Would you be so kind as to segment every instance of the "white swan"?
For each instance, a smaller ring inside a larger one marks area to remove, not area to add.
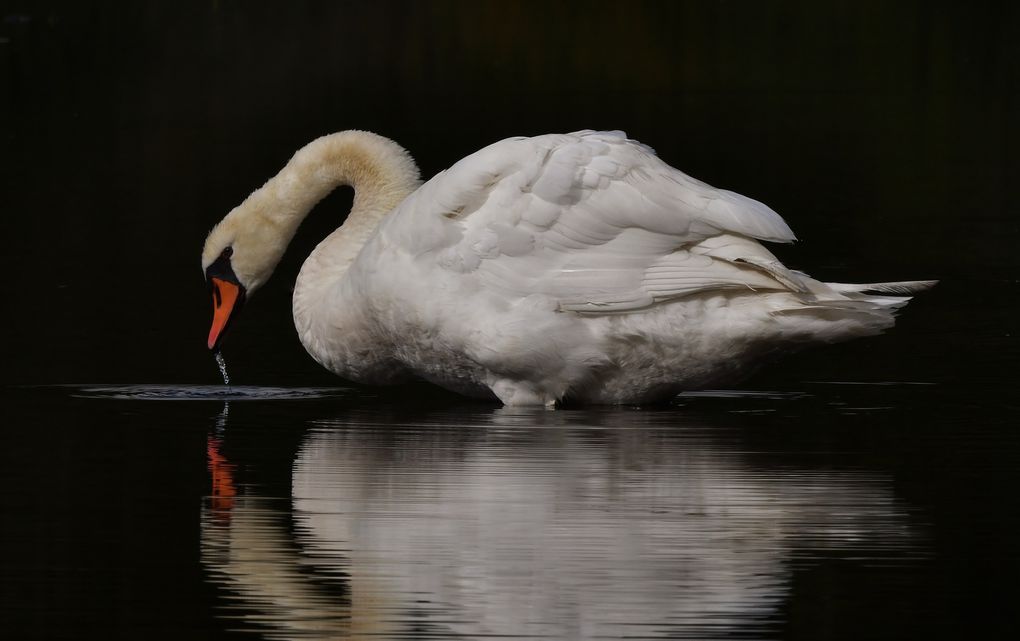
[[[292,307],[300,340],[315,360],[342,377],[365,383],[393,383],[415,376],[464,394],[499,398],[504,404],[553,404],[565,398],[590,403],[644,402],[740,378],[767,355],[817,342],[830,343],[878,333],[892,325],[894,311],[934,280],[859,285],[823,283],[785,267],[757,241],[791,242],[795,236],[780,216],[760,202],[704,184],[665,164],[647,147],[618,132],[582,132],[503,140],[472,154],[420,186],[417,167],[404,149],[386,138],[364,131],[348,131],[321,137],[299,150],[282,170],[225,217],[206,238],[201,264],[214,294],[214,319],[207,344],[215,349],[242,302],[269,278],[304,216],[337,185],[354,187],[354,206],[343,225],[318,245],[300,269]]]

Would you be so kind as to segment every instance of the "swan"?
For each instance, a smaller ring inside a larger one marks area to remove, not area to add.
[[[215,309],[207,346],[215,351],[246,300],[269,279],[302,220],[322,198],[339,186],[354,187],[353,206],[344,223],[314,248],[301,267],[293,292],[293,317],[300,341],[315,361],[347,380],[388,385],[417,377],[467,396],[496,397],[506,405],[553,405],[564,400],[606,404],[653,402],[685,390],[728,384],[745,376],[766,358],[815,343],[832,343],[880,333],[894,324],[894,313],[916,292],[932,287],[936,280],[861,284],[824,283],[784,266],[760,241],[790,243],[796,238],[784,220],[764,203],[701,182],[662,162],[652,149],[618,132],[583,131],[502,140],[469,155],[422,185],[417,166],[407,151],[386,137],[352,129],[320,137],[297,151],[283,169],[225,216],[206,237],[201,265],[211,289]]]

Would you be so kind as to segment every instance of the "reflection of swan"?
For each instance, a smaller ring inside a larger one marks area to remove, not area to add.
[[[269,278],[302,219],[315,204],[338,185],[354,185],[356,200],[345,223],[318,246],[305,262],[294,291],[294,316],[300,339],[311,355],[331,371],[358,382],[388,383],[414,375],[467,395],[497,397],[507,404],[552,404],[566,397],[593,403],[643,402],[738,378],[767,353],[811,343],[839,341],[877,333],[893,324],[892,312],[930,281],[864,285],[826,284],[784,267],[758,240],[789,242],[795,237],[781,217],[760,202],[706,185],[661,162],[652,151],[617,132],[586,132],[504,140],[473,154],[418,188],[418,171],[407,152],[388,139],[364,132],[343,132],[318,139],[297,152],[285,168],[225,217],[206,239],[201,263],[213,290],[214,316],[208,347],[215,348],[241,303]]]
[[[834,549],[851,551],[857,558],[901,552],[915,546],[913,531],[883,476],[861,472],[804,469],[752,464],[726,447],[717,433],[655,424],[655,414],[613,413],[587,417],[504,414],[449,417],[476,421],[476,425],[383,428],[370,419],[324,423],[307,438],[293,466],[293,502],[237,503],[227,531],[207,517],[203,531],[204,549],[217,537],[217,555],[206,555],[206,564],[236,589],[244,608],[257,608],[272,629],[305,631],[313,639],[354,632],[335,624],[328,635],[322,621],[388,629],[390,635],[413,628],[431,630],[434,636],[534,635],[540,638],[582,638],[680,634],[714,639],[766,620],[787,595],[790,561]],[[348,601],[325,598],[320,577],[344,577]],[[293,533],[277,522],[292,508]],[[321,637],[311,631],[309,622],[319,622]],[[548,423],[538,430],[517,424]],[[281,599],[266,596],[273,590],[286,594]],[[246,559],[257,549],[259,564]]]
[[[209,465],[213,483],[211,498],[202,518],[202,561],[213,581],[235,593],[241,606],[221,608],[226,617],[237,620],[242,627],[259,626],[268,630],[267,638],[360,639],[391,631],[384,620],[370,616],[373,608],[379,609],[383,603],[375,600],[366,605],[364,594],[378,591],[356,578],[353,582],[346,574],[330,576],[317,571],[291,539],[291,533],[286,525],[286,514],[277,501],[258,497],[237,497],[232,476],[235,467],[222,456],[219,438],[210,438],[208,449]],[[368,616],[351,617],[352,611],[365,612]]]

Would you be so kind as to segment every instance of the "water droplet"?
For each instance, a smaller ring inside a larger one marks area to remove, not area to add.
[[[225,359],[220,351],[216,351],[214,354],[217,363],[224,382],[224,386],[230,387],[230,381],[226,366]]]

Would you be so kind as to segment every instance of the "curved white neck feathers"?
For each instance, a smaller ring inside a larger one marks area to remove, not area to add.
[[[366,234],[373,230],[381,218],[419,186],[419,172],[409,154],[393,141],[369,132],[352,130],[320,137],[297,151],[285,167],[247,200],[284,234],[289,242],[301,221],[319,201],[339,186],[352,186],[355,191],[352,209],[342,228],[352,235]]]
[[[242,283],[252,292],[269,278],[304,218],[320,200],[339,186],[353,186],[355,193],[352,209],[343,225],[327,240],[352,259],[383,217],[419,186],[418,169],[408,153],[393,141],[366,131],[345,131],[318,138],[299,150],[283,169],[226,216],[210,234],[203,255],[203,269],[216,258],[225,247],[233,246],[232,265]]]
[[[316,322],[340,323],[342,315],[352,310],[337,308],[333,300],[339,291],[334,285],[339,282],[381,220],[419,186],[419,171],[409,154],[397,144],[383,137],[364,131],[346,131],[317,139],[297,152],[285,168],[261,189],[267,192],[265,197],[274,199],[273,211],[289,241],[300,222],[312,207],[339,185],[351,185],[355,191],[352,209],[343,225],[320,243],[303,264],[294,289],[293,310],[296,328],[305,348],[321,363],[336,370],[341,364],[329,363],[330,356],[350,346],[345,343],[339,346],[322,344],[324,333],[315,329]],[[356,337],[346,336],[347,340],[356,342]]]

